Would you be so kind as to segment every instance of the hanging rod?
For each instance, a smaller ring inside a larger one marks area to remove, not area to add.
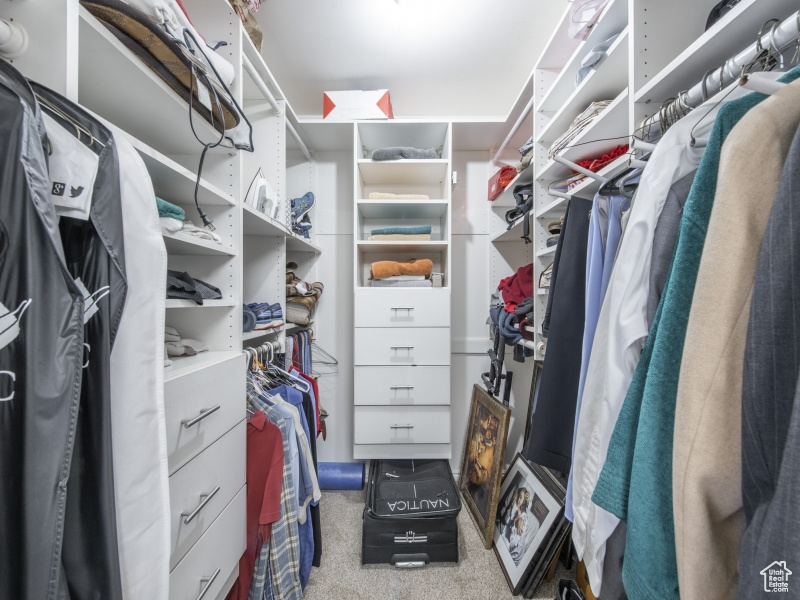
[[[307,147],[300,137],[296,130],[292,125],[287,118],[286,124],[287,130],[297,142],[301,150],[306,157],[308,161],[312,161],[312,157]]]
[[[558,155],[553,156],[554,161],[590,178],[594,179],[602,184],[606,184],[607,179],[594,172],[579,166],[573,162]]]
[[[531,99],[519,117],[503,142],[495,154],[492,160],[492,163],[497,164],[500,156],[506,148],[514,135],[533,108],[533,97]]]
[[[243,65],[259,90],[276,113],[279,115],[281,114],[281,109],[272,93],[269,90],[253,64],[246,55],[242,54]]]
[[[242,55],[243,61],[243,65],[253,80],[256,86],[276,113],[279,115],[281,114],[281,109],[272,93],[269,90],[252,63],[246,55]],[[301,150],[308,160],[311,161],[312,157],[307,147],[300,137],[295,129],[288,120],[286,121],[287,130],[297,142]]]
[[[720,67],[704,75],[701,81],[688,90],[679,94],[682,105],[689,109],[693,109],[701,105],[706,99],[711,97],[732,83],[740,78],[742,69],[753,61],[756,56],[764,49],[779,54],[786,51],[786,47],[795,42],[800,34],[800,10],[796,12],[761,35],[759,39],[737,54],[729,59]],[[643,121],[640,130],[659,122],[659,112]]]

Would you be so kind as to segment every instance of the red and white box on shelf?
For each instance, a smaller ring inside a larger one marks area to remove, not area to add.
[[[381,120],[394,119],[390,96],[388,88],[379,90],[370,90],[328,91],[323,93],[323,119],[327,121]]]

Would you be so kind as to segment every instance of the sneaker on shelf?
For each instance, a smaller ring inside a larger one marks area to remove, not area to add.
[[[311,210],[315,203],[315,198],[313,192],[307,192],[304,196],[291,200],[291,209],[293,218],[295,222],[299,223],[304,216]]]

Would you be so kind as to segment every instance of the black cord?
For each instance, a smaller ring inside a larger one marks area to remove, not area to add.
[[[207,74],[203,73],[204,84],[212,95],[221,120],[220,127],[221,131],[219,139],[214,142],[205,143],[200,138],[195,129],[193,119],[193,101],[194,93],[192,87],[196,83],[199,92],[199,86],[200,80],[197,76],[195,65],[192,61],[189,97],[189,117],[191,130],[195,138],[203,147],[200,157],[197,174],[194,195],[195,205],[205,227],[212,231],[215,229],[213,222],[200,207],[198,197],[200,181],[206,153],[211,148],[215,148],[221,145],[225,138],[225,127],[223,110],[219,95],[209,79]],[[203,55],[205,59],[222,86],[224,86],[229,95],[231,101],[239,112],[240,116],[247,124],[250,130],[249,151],[253,152],[253,133],[252,126],[233,95],[224,83],[213,63],[208,57],[194,36],[190,31],[184,30],[184,38],[188,50],[188,35]],[[214,112],[212,107],[211,112],[211,125],[214,126]]]

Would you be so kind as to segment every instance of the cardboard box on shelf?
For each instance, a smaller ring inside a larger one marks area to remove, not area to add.
[[[323,93],[323,119],[329,121],[341,121],[393,119],[394,117],[389,92],[386,88],[379,90],[370,90],[328,91]]]

